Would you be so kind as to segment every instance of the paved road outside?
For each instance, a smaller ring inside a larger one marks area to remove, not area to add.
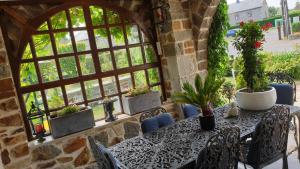
[[[267,32],[265,34],[265,38],[266,40],[263,47],[264,49],[264,51],[275,53],[279,53],[283,52],[292,51],[298,46],[300,47],[300,39],[294,40],[279,40],[278,35],[277,29],[276,28],[272,28]],[[236,56],[238,53],[234,47],[232,43],[233,42],[233,38],[228,38],[229,42],[229,46],[228,49],[229,55],[231,55]]]

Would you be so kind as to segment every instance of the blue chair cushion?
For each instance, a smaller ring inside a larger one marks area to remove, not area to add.
[[[199,114],[197,107],[196,107],[192,105],[186,104],[188,105],[184,105],[183,108],[184,117],[187,118],[191,117],[196,116]]]
[[[120,168],[118,167],[118,163],[117,161],[113,156],[110,151],[103,146],[104,145],[98,144],[98,147],[100,151],[106,158],[109,162],[112,169],[116,169]]]
[[[292,86],[288,84],[274,84],[276,83],[270,85],[273,86],[276,90],[277,95],[277,99],[276,104],[277,104],[293,105],[294,104],[293,95],[294,91]]]
[[[158,120],[156,117],[151,117],[153,118],[149,118],[143,121],[141,125],[142,131],[144,133],[150,133],[155,131],[159,129],[159,125]]]
[[[164,127],[169,125],[175,123],[175,121],[170,113],[161,113],[163,114],[159,114],[157,117],[158,123],[159,123],[159,127]]]

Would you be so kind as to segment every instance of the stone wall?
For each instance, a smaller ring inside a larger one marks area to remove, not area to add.
[[[54,140],[48,137],[45,143],[41,144],[36,143],[36,141],[28,142],[25,131],[22,117],[18,103],[14,82],[11,73],[14,69],[11,70],[1,32],[0,33],[0,149],[2,165],[7,169],[17,169],[22,168],[27,169],[54,168],[58,169],[73,168],[89,168],[89,166],[94,165],[94,160],[87,140],[87,136],[94,136],[106,146],[110,146],[137,135],[141,134],[139,120],[139,116],[129,117],[124,115],[120,116],[120,120],[113,123],[104,123],[99,122],[95,128]],[[161,57],[164,78],[164,82],[168,98],[172,91],[181,90],[181,84],[186,81],[191,81],[194,77],[196,73],[205,73],[207,66],[207,40],[209,32],[209,28],[217,5],[219,0],[169,0],[171,20],[169,29],[163,33],[159,32],[159,42],[161,43],[163,55]],[[129,3],[122,0],[113,2],[132,11],[136,11],[136,15],[143,15],[139,21],[143,23],[145,29],[152,27],[154,26],[149,24],[149,13],[141,11],[138,6],[146,5],[137,0],[130,1]],[[20,14],[32,19],[40,13],[50,8],[49,6],[40,6],[32,8],[25,6],[13,6]],[[13,18],[6,19],[9,28],[8,33],[14,49],[17,49],[19,39],[21,35],[19,28],[20,24],[12,23]],[[177,105],[171,104],[167,104],[167,110],[171,110],[176,118],[180,118]],[[9,57],[12,62],[16,58],[16,52],[12,52]]]

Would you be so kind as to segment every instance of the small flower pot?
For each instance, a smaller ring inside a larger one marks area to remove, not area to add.
[[[213,130],[215,127],[215,119],[213,115],[211,116],[199,116],[200,124],[201,128],[204,130]]]

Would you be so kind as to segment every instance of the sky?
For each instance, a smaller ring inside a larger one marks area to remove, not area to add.
[[[268,6],[271,6],[280,7],[280,1],[282,0],[267,0]],[[295,3],[298,1],[300,2],[300,0],[291,0],[287,0],[289,9],[293,9],[295,7]],[[230,3],[234,3],[237,1],[235,0],[227,0],[227,1],[230,5]],[[244,0],[240,0],[242,1]]]

